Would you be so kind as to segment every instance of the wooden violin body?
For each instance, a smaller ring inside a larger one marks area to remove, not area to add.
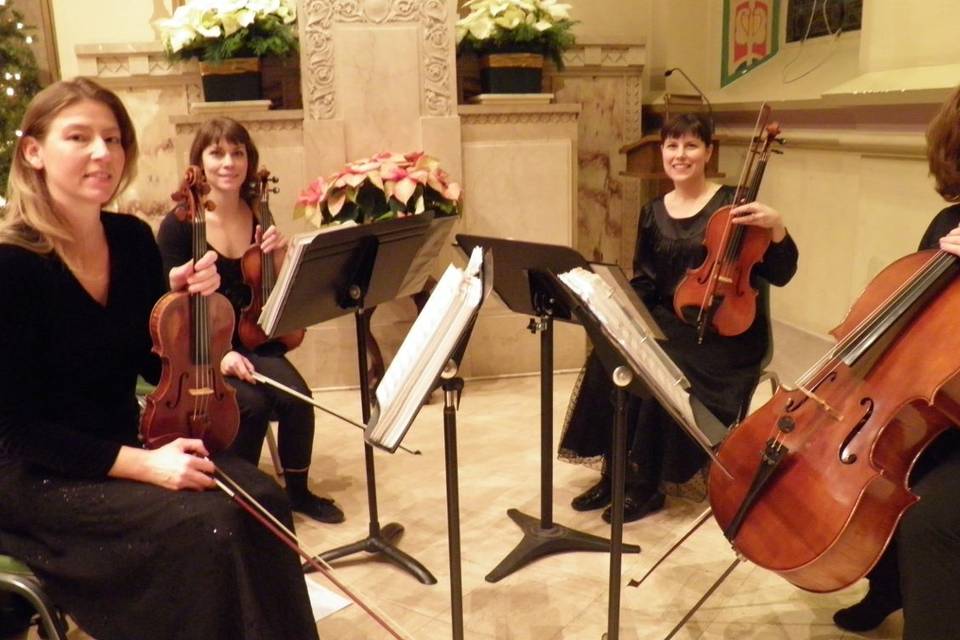
[[[732,204],[718,209],[709,220],[703,241],[707,255],[699,267],[690,269],[678,285],[674,293],[674,310],[678,318],[697,327],[701,343],[708,328],[723,336],[734,336],[745,332],[755,321],[757,292],[750,280],[753,267],[761,261],[771,241],[771,230],[760,227],[733,223],[732,209],[756,199],[771,150],[772,143],[779,140],[780,127],[776,122],[769,123],[770,107],[762,105],[752,141],[747,153],[747,158]]]
[[[241,259],[241,269],[244,281],[249,288],[251,295],[250,304],[242,309],[239,320],[238,335],[242,344],[249,349],[253,350],[270,340],[258,323],[261,311],[275,284],[276,278],[276,267],[272,253],[264,253],[256,243],[247,249]],[[269,194],[276,189],[269,187],[269,183],[278,181],[275,177],[271,178],[268,171],[261,169],[257,175],[256,216],[262,230],[265,231],[274,224],[269,205]],[[293,350],[301,344],[305,336],[305,328],[271,339],[284,345],[287,350]]]
[[[148,448],[158,448],[180,437],[201,439],[212,453],[228,448],[236,436],[239,425],[239,412],[234,389],[226,383],[220,371],[221,358],[230,350],[234,325],[233,308],[227,298],[217,292],[207,296],[173,291],[160,298],[151,312],[150,329],[154,351],[162,360],[161,379],[155,391],[147,397],[140,430],[141,439]],[[201,201],[202,171],[196,167],[189,167],[183,188],[174,197],[182,203],[178,211],[190,219],[193,226],[193,261],[199,260],[206,251],[204,205]]]
[[[798,389],[779,389],[771,400],[734,429],[719,449],[718,458],[732,478],[714,466],[709,476],[709,496],[714,515],[737,551],[750,561],[776,572],[800,588],[820,592],[838,590],[861,578],[878,561],[905,510],[919,499],[909,489],[908,478],[915,461],[936,436],[960,421],[960,335],[955,322],[960,305],[960,281],[956,277],[956,259],[940,251],[935,258],[944,264],[953,262],[918,285],[916,276],[934,262],[933,251],[907,256],[889,266],[871,282],[833,333],[840,343]]]
[[[754,266],[761,261],[771,242],[771,232],[766,228],[736,225],[731,222],[734,217],[731,211],[738,205],[727,205],[713,213],[706,228],[703,242],[708,254],[699,268],[689,270],[674,293],[674,309],[676,314],[690,324],[698,324],[701,314],[709,314],[712,327],[719,335],[734,336],[745,332],[755,321],[757,291],[751,284],[751,273]],[[738,231],[741,235],[735,251],[726,250],[733,241],[726,237]]]

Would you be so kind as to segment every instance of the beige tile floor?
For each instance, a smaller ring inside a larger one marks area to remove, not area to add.
[[[493,585],[483,578],[520,540],[519,529],[504,515],[508,507],[539,515],[539,378],[520,378],[468,381],[458,416],[459,459],[465,634],[467,639],[599,640],[607,627],[609,555],[598,553],[568,553],[542,558]],[[451,626],[441,398],[436,394],[433,403],[423,408],[404,443],[423,452],[422,456],[376,453],[377,486],[382,523],[399,522],[406,528],[398,546],[425,564],[440,582],[425,587],[397,568],[365,553],[338,562],[337,574],[364,593],[417,640],[439,640],[451,637]],[[665,510],[625,527],[625,540],[642,546],[642,554],[623,556],[623,587],[620,639],[662,639],[735,557],[713,521],[705,525],[640,588],[626,587],[626,580],[640,576],[706,505],[670,497]],[[800,591],[773,574],[743,563],[676,637],[683,640],[754,639],[836,640],[859,637],[889,640],[901,637],[902,619],[895,614],[877,630],[863,636],[843,633],[831,624],[831,612],[863,595],[864,582],[838,594],[818,595]],[[365,537],[368,523],[362,447],[359,432],[319,413],[312,471],[313,489],[336,498],[347,514],[346,523],[328,526],[297,517],[298,530],[306,547],[318,552]],[[570,499],[596,481],[596,471],[556,462],[554,482],[554,520],[562,525],[603,536],[610,532],[597,513],[575,513],[569,506]],[[317,624],[322,640],[377,640],[389,637],[356,606],[352,605]],[[774,365],[793,377],[808,355],[818,356],[824,349],[801,336],[777,336],[781,350]],[[359,400],[356,390],[317,392],[317,399],[331,408],[358,418]],[[555,431],[559,431],[575,374],[566,373],[555,376]],[[271,471],[265,448],[262,468]]]

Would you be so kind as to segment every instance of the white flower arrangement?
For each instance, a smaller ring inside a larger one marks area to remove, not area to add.
[[[155,21],[168,54],[179,59],[198,58],[212,62],[241,57],[287,56],[297,51],[297,39],[292,25],[296,20],[295,0],[188,0],[185,4],[177,8],[172,17]]]
[[[562,52],[574,44],[574,37],[570,30],[575,23],[570,16],[571,5],[560,3],[556,0],[468,0],[462,5],[470,9],[470,13],[456,22],[456,34],[458,46],[462,49],[469,47],[481,54],[505,52],[530,52],[541,53],[551,58],[559,68],[563,67]]]

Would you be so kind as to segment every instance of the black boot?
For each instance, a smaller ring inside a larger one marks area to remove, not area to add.
[[[285,470],[284,475],[287,493],[293,510],[303,514],[315,520],[326,523],[339,523],[345,520],[344,512],[337,507],[332,499],[318,496],[312,493],[307,486],[307,470],[295,471]]]
[[[635,521],[660,510],[665,505],[665,496],[656,489],[644,490],[631,489],[626,492],[624,499],[624,523]],[[610,523],[612,519],[612,506],[605,509],[601,516],[605,522]]]
[[[836,611],[833,616],[833,620],[836,626],[847,631],[859,632],[871,630],[877,627],[892,613],[902,608],[902,602],[899,594],[887,592],[874,587],[871,582],[871,588],[861,601],[849,607]]]

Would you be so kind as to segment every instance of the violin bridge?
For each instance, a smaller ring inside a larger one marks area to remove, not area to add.
[[[722,282],[726,284],[731,284],[734,282],[733,281],[729,276],[725,276],[721,275],[722,276],[718,276],[718,281]]]
[[[192,388],[188,389],[188,395],[195,397],[208,396],[213,394],[213,389],[206,387],[199,387],[197,388]]]

